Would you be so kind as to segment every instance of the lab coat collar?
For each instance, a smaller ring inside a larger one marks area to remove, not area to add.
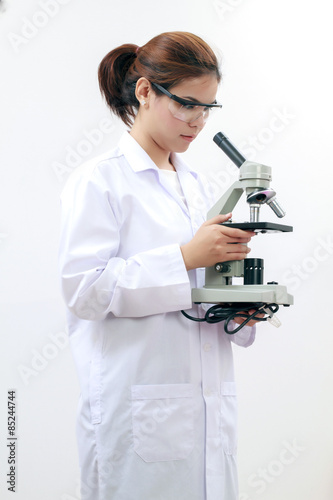
[[[125,132],[119,142],[119,147],[133,170],[133,171],[138,172],[151,169],[158,172],[160,170],[150,157],[132,136],[127,132]],[[172,162],[177,172],[187,172],[192,174],[196,179],[198,174],[187,165],[178,153],[171,153]]]

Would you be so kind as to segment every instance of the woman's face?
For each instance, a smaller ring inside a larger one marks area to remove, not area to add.
[[[162,149],[171,152],[183,152],[187,150],[190,144],[198,135],[205,125],[203,116],[201,115],[194,121],[188,123],[179,119],[174,117],[169,109],[170,99],[167,95],[156,95],[153,91],[149,103],[149,114],[147,124],[150,130],[150,134],[154,142]],[[218,85],[215,75],[205,75],[197,78],[190,78],[175,86],[167,89],[173,94],[183,99],[205,103],[214,103],[216,96]]]

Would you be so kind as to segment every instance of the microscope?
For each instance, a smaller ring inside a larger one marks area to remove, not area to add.
[[[257,258],[247,258],[240,261],[219,262],[205,270],[205,284],[203,288],[192,288],[192,301],[197,304],[205,303],[217,305],[208,309],[205,318],[194,318],[183,312],[187,318],[197,321],[217,322],[224,320],[230,320],[237,316],[247,318],[240,327],[244,326],[251,318],[261,321],[267,320],[279,327],[279,321],[274,315],[280,305],[289,306],[293,304],[293,298],[287,291],[286,287],[275,282],[264,283],[264,260]],[[282,218],[285,214],[276,198],[276,192],[269,186],[272,178],[270,167],[254,162],[246,160],[225,135],[220,132],[215,135],[213,140],[239,169],[239,179],[230,187],[210,210],[207,215],[207,220],[217,215],[232,212],[244,191],[250,211],[250,221],[237,223],[229,221],[222,224],[229,227],[253,231],[257,233],[290,232],[294,229],[290,226],[274,223],[260,221],[260,207],[265,204],[273,210],[277,217]],[[239,329],[229,331],[225,324],[225,332],[230,333],[236,333]],[[235,281],[243,281],[243,284],[234,284]]]

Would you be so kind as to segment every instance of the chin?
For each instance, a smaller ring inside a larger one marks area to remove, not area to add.
[[[174,152],[175,152],[179,153],[187,151],[190,146],[190,143],[183,142],[185,143],[181,144],[178,143],[176,147],[175,145]]]

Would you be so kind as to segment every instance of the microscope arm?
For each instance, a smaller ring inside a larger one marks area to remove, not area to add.
[[[207,217],[209,219],[219,214],[226,214],[233,211],[234,208],[238,202],[240,198],[243,193],[243,186],[240,181],[236,181],[224,194],[215,204],[208,212]]]

